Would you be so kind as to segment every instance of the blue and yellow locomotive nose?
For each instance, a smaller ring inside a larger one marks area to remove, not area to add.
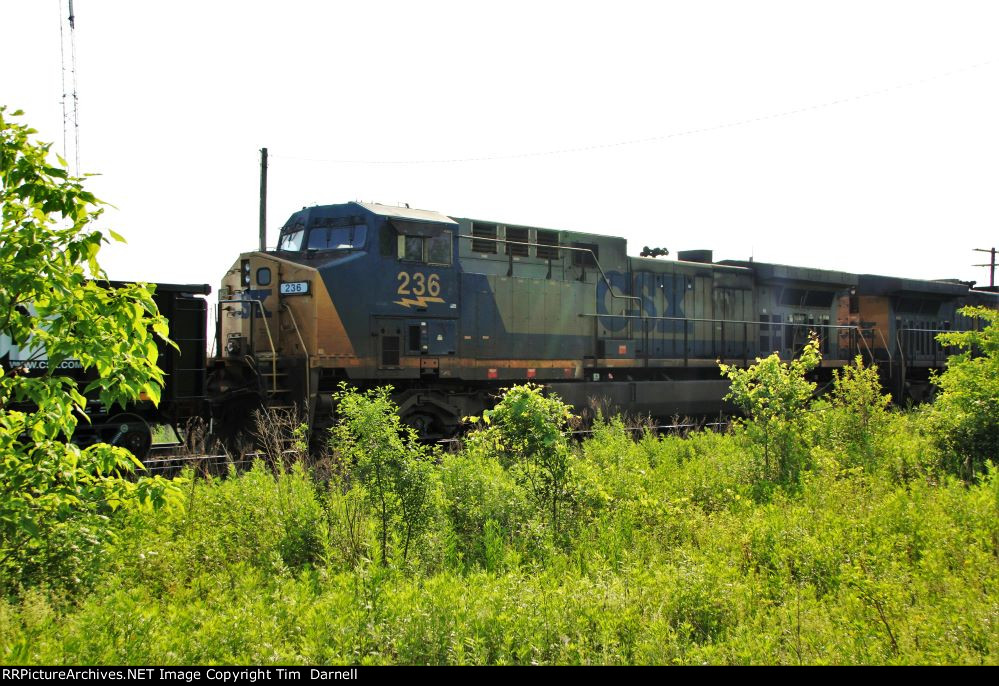
[[[282,228],[276,250],[243,253],[224,277],[221,290],[218,350],[227,364],[261,368],[266,360],[300,360],[315,377],[309,388],[323,387],[323,379],[372,378],[381,372],[391,378],[425,374],[429,357],[455,356],[458,306],[457,270],[453,258],[458,223],[438,213],[364,203],[309,207],[293,214]]]
[[[308,358],[311,362],[324,357],[349,359],[354,357],[354,349],[317,266],[298,262],[277,252],[251,252],[242,254],[223,279],[219,297],[219,350],[222,357],[267,359],[271,357],[291,357]]]

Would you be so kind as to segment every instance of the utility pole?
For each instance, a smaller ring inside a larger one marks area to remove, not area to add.
[[[990,275],[989,288],[995,288],[996,258],[997,249],[994,247],[990,249],[973,249],[974,251],[990,253],[991,257],[991,263],[972,265],[978,267],[990,267]]]
[[[262,252],[266,250],[266,210],[268,151],[266,147],[260,150],[261,156],[260,181],[259,218],[259,250]]]

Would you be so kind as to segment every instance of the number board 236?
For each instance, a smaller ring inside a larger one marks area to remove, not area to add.
[[[397,276],[398,286],[396,291],[398,295],[428,296],[434,298],[440,295],[441,287],[439,274],[433,273],[427,275],[421,272],[408,273],[404,271],[400,271]]]

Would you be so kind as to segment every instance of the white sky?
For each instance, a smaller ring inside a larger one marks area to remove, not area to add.
[[[257,246],[259,147],[270,149],[269,243],[289,214],[305,205],[363,200],[394,203],[460,216],[625,236],[634,255],[645,245],[714,250],[716,259],[737,258],[925,278],[989,279],[977,249],[999,244],[999,43],[999,4],[992,2],[580,2],[307,2],[75,0],[82,170],[98,174],[90,188],[115,207],[104,222],[126,236],[130,245],[105,249],[102,262],[112,278],[217,284],[239,252]],[[42,139],[63,145],[59,21],[67,0],[0,0],[0,104],[23,109]],[[484,157],[508,159],[428,164],[346,164],[328,160],[417,161]]]

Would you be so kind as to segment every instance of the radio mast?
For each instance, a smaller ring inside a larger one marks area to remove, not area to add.
[[[79,129],[79,99],[77,85],[76,50],[75,41],[75,17],[73,0],[67,0],[66,12],[63,11],[63,1],[59,0],[60,26],[60,43],[62,78],[63,148],[63,157],[71,167],[71,173],[75,176],[80,176]]]

